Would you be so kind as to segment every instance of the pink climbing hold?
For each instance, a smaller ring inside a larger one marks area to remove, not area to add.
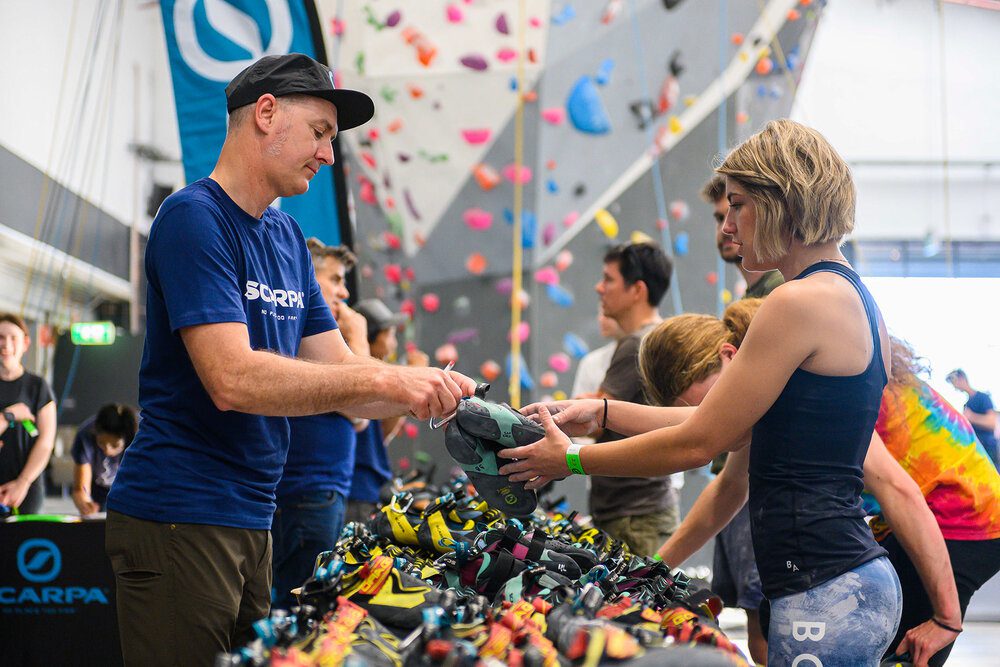
[[[454,344],[446,343],[435,349],[435,360],[440,364],[444,365],[450,362],[457,362],[459,357],[457,349]]]
[[[487,128],[477,128],[473,129],[466,129],[461,131],[463,139],[470,145],[480,145],[486,143],[491,137],[491,130]]]
[[[519,172],[514,164],[505,166],[502,173],[505,178],[513,183],[528,184],[532,179],[532,170],[528,167],[524,165],[521,166]]]
[[[552,267],[542,267],[535,272],[534,277],[536,282],[547,285],[559,284],[559,276],[557,271]]]
[[[463,219],[466,225],[471,229],[477,231],[485,231],[491,227],[493,220],[492,214],[484,210],[477,208],[467,209],[463,214]]]
[[[506,277],[497,281],[496,286],[496,291],[500,294],[505,296],[511,294],[513,289],[513,281],[510,277]]]
[[[572,227],[579,217],[579,213],[575,211],[570,211],[563,219],[563,225],[567,228]]]
[[[565,271],[573,262],[573,256],[571,250],[562,250],[557,255],[555,261],[556,269],[561,272]]]
[[[517,329],[517,334],[518,340],[522,343],[526,342],[530,336],[530,326],[528,322],[520,322]],[[508,331],[507,340],[510,341],[511,339],[511,335]]]
[[[514,49],[508,48],[501,48],[496,55],[497,59],[504,63],[507,63],[516,59],[517,57],[517,53]]]
[[[433,313],[437,312],[440,306],[440,298],[435,293],[425,293],[421,299],[421,304],[424,310],[429,313]]]
[[[541,111],[542,119],[552,125],[560,125],[565,121],[566,113],[564,108],[560,107],[550,107]]]
[[[449,4],[446,8],[446,17],[449,23],[461,23],[464,17],[461,8],[454,4]]]
[[[389,264],[384,267],[383,272],[387,281],[393,284],[399,284],[402,279],[402,269],[400,265],[396,264]]]
[[[564,373],[568,371],[571,365],[571,361],[568,355],[562,352],[559,352],[551,355],[548,359],[548,364],[551,369],[559,373]]]
[[[361,178],[361,186],[359,194],[361,200],[368,205],[375,206],[377,203],[374,184],[368,178]]]
[[[404,299],[400,304],[399,308],[400,312],[406,314],[411,320],[415,315],[416,311],[416,307],[414,303],[411,299]]]

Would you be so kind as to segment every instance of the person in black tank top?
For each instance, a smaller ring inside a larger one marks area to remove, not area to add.
[[[895,548],[888,555],[895,568],[897,561],[906,565],[911,589],[903,585],[903,620],[891,649],[897,650],[908,634],[906,647],[920,664],[939,642],[949,642],[956,635],[935,624],[933,617],[948,619],[957,605],[961,612],[958,566],[953,579],[949,567],[951,545],[946,545],[935,515],[925,500],[926,487],[918,486],[894,458],[880,438],[873,436],[864,464],[864,482],[881,507],[910,560]],[[762,301],[756,298],[730,304],[721,319],[708,315],[689,314],[672,317],[657,326],[643,341],[640,368],[649,397],[658,405],[698,405],[736,355],[749,326]],[[749,447],[733,455],[718,476],[705,488],[677,531],[658,551],[664,563],[672,567],[679,566],[725,526],[728,517],[736,515],[748,496]],[[767,641],[762,638],[749,646],[757,663],[766,663]],[[907,370],[896,366],[899,350],[893,342],[893,383]],[[897,408],[888,406],[883,393],[879,420],[886,419],[886,410],[900,418]],[[948,648],[935,654],[929,665],[943,664]],[[750,577],[760,591],[760,576],[754,563]],[[979,552],[991,555],[995,548],[991,545]],[[912,588],[917,574],[921,580]],[[752,547],[748,558],[755,560]],[[749,512],[747,508],[747,529],[749,533]],[[759,601],[751,608],[756,614]]]
[[[773,291],[755,317],[740,351],[698,408],[646,408],[623,403],[588,400],[528,406],[546,428],[545,439],[500,453],[512,461],[500,470],[514,481],[530,480],[531,488],[574,471],[607,476],[661,475],[706,465],[719,452],[744,450],[752,436],[750,502],[755,548],[764,591],[773,597],[769,665],[877,665],[898,625],[901,601],[898,578],[866,527],[860,510],[861,472],[886,378],[887,340],[876,306],[838,248],[844,237],[854,229],[855,190],[847,164],[818,132],[787,119],[771,122],[728,155],[717,171],[726,177],[729,209],[723,230],[739,248],[744,268],[751,271],[779,270],[788,282]],[[600,426],[633,436],[620,441],[584,446],[572,445],[565,435],[582,435]]]

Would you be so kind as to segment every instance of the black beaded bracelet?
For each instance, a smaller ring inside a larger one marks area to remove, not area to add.
[[[607,398],[603,398],[604,405],[603,412],[602,429],[606,429],[607,427],[608,406],[608,402]]]
[[[958,629],[951,627],[940,621],[935,617],[932,616],[931,620],[937,625],[942,628],[951,632],[958,634],[964,631],[960,628]]]

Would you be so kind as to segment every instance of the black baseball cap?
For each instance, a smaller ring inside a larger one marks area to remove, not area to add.
[[[368,324],[368,330],[370,336],[381,331],[405,324],[409,318],[405,313],[393,313],[381,300],[374,298],[358,301],[353,309],[364,316]]]
[[[332,102],[337,109],[337,120],[338,130],[347,130],[364,124],[373,117],[375,109],[373,100],[363,92],[345,89],[336,89],[333,71],[305,54],[293,53],[288,55],[264,56],[238,74],[226,87],[227,109],[229,113],[242,106],[256,103],[260,96],[269,93],[277,97],[297,94],[315,96]]]

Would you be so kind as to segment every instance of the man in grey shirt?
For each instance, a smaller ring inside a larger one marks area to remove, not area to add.
[[[646,404],[638,363],[638,353],[641,337],[661,321],[657,308],[669,286],[672,269],[671,263],[661,248],[653,243],[629,243],[614,247],[605,254],[602,277],[595,287],[600,298],[602,313],[617,322],[625,335],[619,341],[599,390],[600,397]],[[653,478],[595,477],[591,478],[590,505],[595,524],[615,538],[625,542],[634,553],[651,557],[677,527],[679,518],[678,495],[668,476]],[[618,432],[606,431],[597,438],[597,442],[606,442],[623,438]]]

